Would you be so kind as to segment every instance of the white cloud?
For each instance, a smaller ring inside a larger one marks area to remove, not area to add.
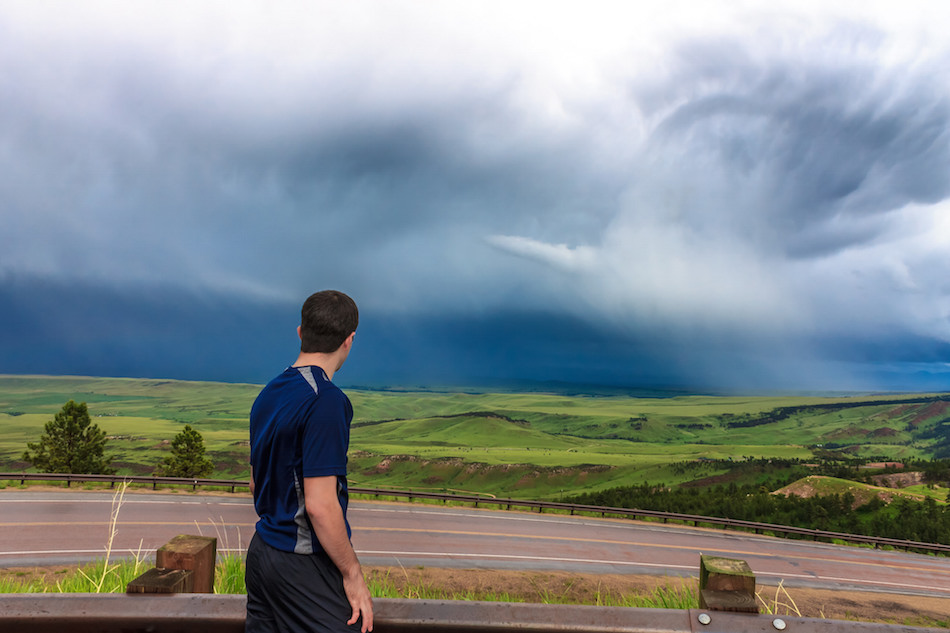
[[[845,249],[820,259],[798,262],[792,266],[790,278],[794,279],[796,292],[811,303],[814,311],[827,321],[824,327],[842,332],[866,332],[868,336],[884,338],[900,331],[950,341],[950,250],[950,203],[944,201],[933,205],[911,204],[893,212],[893,230],[868,243]]]
[[[594,250],[589,247],[583,246],[570,247],[566,244],[550,244],[529,238],[517,236],[495,235],[488,238],[490,244],[510,253],[546,264],[566,272],[578,272],[590,274],[596,270],[596,259]]]

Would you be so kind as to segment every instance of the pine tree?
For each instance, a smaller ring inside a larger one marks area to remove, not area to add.
[[[70,399],[51,421],[46,423],[45,432],[38,443],[28,443],[22,458],[42,471],[49,473],[100,474],[114,474],[115,470],[110,467],[111,457],[104,456],[104,451],[107,440],[104,431],[91,422],[86,403],[76,403]]]
[[[158,467],[156,474],[162,476],[195,478],[206,477],[213,472],[214,466],[210,459],[205,457],[205,448],[202,435],[187,424],[183,430],[176,435],[172,442],[171,455],[165,458],[163,464]]]

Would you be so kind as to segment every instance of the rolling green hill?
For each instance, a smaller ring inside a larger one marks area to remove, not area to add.
[[[349,391],[355,412],[351,443],[351,478],[356,484],[486,492],[506,496],[553,498],[579,492],[646,483],[672,485],[698,480],[712,480],[731,471],[730,462],[750,459],[811,460],[901,460],[940,457],[950,453],[950,396],[930,394],[841,397],[732,397],[690,396],[663,398],[539,394]],[[167,443],[187,423],[201,433],[220,477],[247,477],[247,413],[260,387],[256,385],[79,377],[0,376],[0,470],[19,471],[28,465],[20,460],[27,441],[36,441],[46,423],[68,399],[87,402],[93,419],[111,437],[108,447],[121,474],[150,474],[168,449]]]

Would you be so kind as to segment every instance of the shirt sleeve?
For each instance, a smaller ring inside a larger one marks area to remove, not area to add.
[[[337,476],[346,476],[349,424],[352,417],[352,409],[347,397],[339,389],[329,389],[323,391],[314,403],[302,431],[302,473],[304,477]]]

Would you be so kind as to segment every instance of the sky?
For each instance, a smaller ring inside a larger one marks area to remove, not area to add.
[[[740,392],[950,390],[950,4],[942,2],[683,2],[254,2],[0,1],[0,373],[70,374],[264,382],[295,360],[300,303],[313,291],[333,287],[354,296],[362,313],[354,351],[336,382],[355,387],[549,383]]]

